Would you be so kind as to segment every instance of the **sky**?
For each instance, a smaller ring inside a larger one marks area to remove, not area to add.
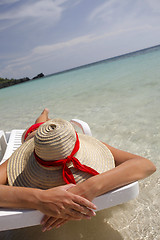
[[[160,0],[67,0],[0,0],[0,77],[9,78],[20,78],[27,77],[31,78],[42,72],[46,75],[83,65],[95,62],[109,58],[160,44]]]

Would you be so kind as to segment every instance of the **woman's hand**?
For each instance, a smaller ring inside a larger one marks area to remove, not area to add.
[[[60,224],[59,223],[68,221],[69,220],[73,220],[90,219],[90,217],[95,215],[95,213],[92,209],[96,210],[96,206],[93,203],[86,199],[82,197],[69,192],[69,191],[66,190],[76,185],[70,184],[62,186],[53,188],[46,190],[40,190],[40,192],[38,196],[39,201],[37,209],[39,210],[45,214],[45,215],[42,221],[42,225],[46,228],[46,225],[48,229],[52,224],[52,226],[56,226]]]
[[[91,219],[91,217],[96,215],[96,213],[90,209],[89,208],[95,209],[95,206],[89,201],[80,196],[76,195],[75,195],[69,191],[73,191],[73,189],[76,189],[75,185],[71,184],[63,186],[56,188],[61,188],[61,190],[66,191],[70,196],[70,194],[76,197],[74,200],[76,201],[76,205],[71,206],[64,206],[65,202],[63,198],[65,197],[63,196],[60,197],[62,198],[61,200],[56,208],[58,211],[58,206],[61,212],[60,214],[60,212],[57,214],[50,216],[52,214],[47,215],[47,213],[43,218],[41,222],[42,227],[42,231],[50,230],[53,228],[57,228],[61,226],[70,220],[76,220],[87,219]],[[55,189],[51,189],[49,190],[53,190]],[[77,193],[78,195],[78,190]],[[77,204],[78,202],[78,206]],[[83,207],[82,205],[83,203]]]

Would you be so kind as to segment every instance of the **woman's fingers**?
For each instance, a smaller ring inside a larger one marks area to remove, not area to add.
[[[44,215],[40,223],[42,224],[40,225],[43,225],[52,217],[45,215]],[[53,216],[52,218],[54,218]],[[55,217],[55,219],[56,219],[56,218]]]
[[[79,205],[80,209],[82,206],[90,209],[96,210],[96,206],[90,201],[78,195],[75,195],[75,193],[72,197],[72,201]]]
[[[87,210],[82,207],[82,211],[84,212],[79,212],[73,209],[68,209],[64,214],[64,218],[48,217],[50,216],[45,215],[42,219],[41,223],[43,232],[47,230],[51,230],[53,228],[57,228],[61,226],[65,223],[70,220],[76,220],[87,219],[91,219],[91,216],[93,216],[93,214],[87,214],[88,212],[88,208]],[[94,214],[95,216],[95,213]]]
[[[58,228],[65,224],[65,223],[69,221],[70,220],[64,219],[66,220],[62,219],[59,219],[59,222],[58,219],[55,223],[55,227]],[[51,225],[51,227],[52,227],[52,226]]]
[[[60,218],[59,219],[51,217],[49,217],[47,221],[42,225],[42,232],[48,231],[54,228],[58,228],[64,224],[68,221],[68,219],[64,219]]]
[[[49,230],[54,227],[54,223],[57,221],[57,218],[51,217],[47,217],[46,215],[45,221],[44,221],[40,224],[42,224],[42,232],[46,232],[44,231]],[[51,227],[52,225],[53,227]]]
[[[65,213],[65,217],[63,218],[67,218],[69,215],[69,218],[73,220],[76,219],[74,220],[86,219],[90,219],[91,217],[96,215],[96,213],[91,210],[89,210],[83,207],[81,208],[78,207],[80,206],[77,206],[73,209],[66,209]]]
[[[81,204],[74,203],[71,210],[75,210],[73,211],[72,212],[74,216],[77,212],[78,213],[89,216],[91,217],[96,215],[96,214],[93,210],[89,208],[84,206],[85,205],[79,205]]]

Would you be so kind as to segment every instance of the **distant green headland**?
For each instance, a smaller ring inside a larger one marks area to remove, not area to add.
[[[31,79],[27,77],[19,79],[13,79],[1,78],[0,76],[0,88],[8,87],[13,85],[25,82],[31,80],[37,79],[45,76],[43,75],[45,74],[41,73]]]

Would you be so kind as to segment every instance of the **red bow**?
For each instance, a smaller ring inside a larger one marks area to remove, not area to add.
[[[81,171],[86,172],[92,175],[98,175],[99,173],[95,170],[90,167],[87,166],[80,163],[78,159],[74,157],[75,153],[79,150],[80,145],[78,135],[76,132],[76,142],[73,150],[71,154],[65,159],[58,160],[54,161],[46,161],[38,157],[34,150],[35,159],[37,160],[38,164],[39,162],[42,166],[46,167],[61,166],[62,166],[63,171],[62,169],[63,178],[64,180],[67,184],[72,183],[76,184],[74,177],[70,169],[68,168],[67,163],[69,163],[71,160],[75,168],[80,170]]]

